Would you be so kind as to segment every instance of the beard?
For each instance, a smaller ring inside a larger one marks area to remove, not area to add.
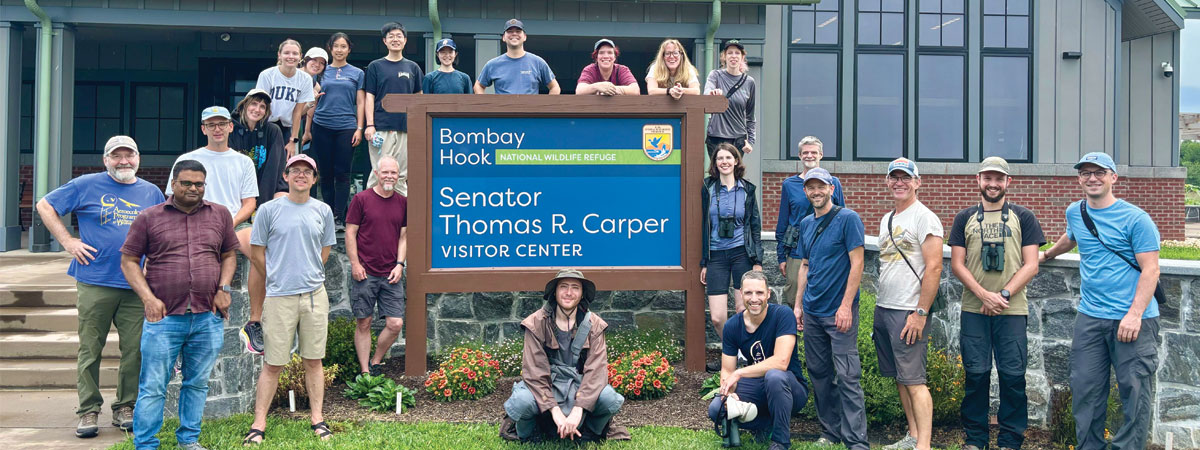
[[[806,170],[815,168],[819,166],[819,161],[802,161],[803,164]]]
[[[382,190],[386,192],[391,192],[395,190],[396,184],[397,183],[391,182],[381,182],[379,185]]]
[[[136,166],[131,167],[112,167],[108,168],[108,172],[115,180],[122,182],[130,182],[136,178]]]
[[[822,197],[817,199],[809,198],[810,203],[814,211],[820,209],[824,207],[828,201],[828,197]]]
[[[1006,193],[1006,189],[1000,189],[999,193],[996,197],[989,196],[986,189],[981,189],[980,192],[984,200],[990,203],[994,203],[998,202],[1005,197]]]

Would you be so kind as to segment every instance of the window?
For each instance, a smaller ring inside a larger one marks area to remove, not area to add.
[[[983,0],[983,47],[992,48],[1028,49],[1030,40],[1030,7],[1029,0]]]
[[[839,24],[839,0],[824,0],[817,4],[813,5],[791,7],[791,30],[789,44],[794,45],[821,44],[837,45],[840,41]]]
[[[815,136],[822,140],[824,157],[834,159],[839,158],[839,125],[840,111],[839,54],[835,52],[792,52],[790,57],[789,104],[790,117],[788,129],[788,142],[787,159],[799,159],[798,142],[804,137],[810,135]]]
[[[984,56],[982,64],[982,157],[1000,156],[1011,161],[1031,161],[1030,142],[1031,138],[1030,93],[1030,56]]]
[[[21,87],[20,126],[21,133],[20,138],[19,148],[22,153],[32,153],[34,140],[33,85],[33,81],[23,81]]]
[[[74,125],[73,144],[75,153],[103,153],[104,145],[111,136],[123,134],[123,88],[121,84],[85,83],[76,83],[74,95]]]
[[[919,20],[918,46],[963,47],[966,26],[966,21],[963,0],[920,0],[919,7]]]
[[[905,46],[905,0],[858,0],[858,17],[857,44],[862,45],[889,46]]]
[[[138,143],[141,153],[156,153],[179,154],[187,150],[185,126],[186,85],[178,84],[134,84],[132,88],[134,93],[133,106],[134,111],[133,136]]]
[[[905,75],[905,59],[903,54],[885,53],[859,53],[857,57],[856,96],[855,113],[856,159],[872,159],[885,160],[897,158],[905,155]]]
[[[917,139],[916,158],[923,160],[946,160],[965,161],[966,155],[965,130],[966,126],[965,89],[965,55],[951,54],[919,54],[917,58]]]

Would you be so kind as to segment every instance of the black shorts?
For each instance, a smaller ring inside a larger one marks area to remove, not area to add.
[[[751,270],[753,266],[750,261],[744,246],[739,246],[733,249],[723,250],[714,250],[710,251],[707,267],[706,278],[706,295],[724,295],[728,293],[731,282],[734,289],[740,289],[742,276],[747,272]]]

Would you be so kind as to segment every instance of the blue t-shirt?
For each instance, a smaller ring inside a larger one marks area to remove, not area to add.
[[[812,207],[805,193],[803,176],[795,175],[786,178],[782,183],[780,197],[780,208],[776,227],[777,255],[784,255],[797,258],[797,249],[792,248],[790,254],[785,247],[783,238],[789,226],[798,226],[803,218],[813,213]],[[834,205],[845,206],[844,195],[840,181],[837,177],[833,177],[834,192],[831,197]]]
[[[1083,221],[1079,208],[1081,200],[1071,204],[1066,211],[1068,237],[1077,243],[1080,255],[1081,299],[1078,306],[1078,312],[1095,318],[1117,320],[1122,319],[1132,305],[1137,284],[1140,273],[1103,245],[1105,245],[1136,264],[1136,253],[1160,251],[1160,236],[1155,224],[1145,211],[1123,200],[1103,209],[1088,208],[1088,213],[1095,225],[1103,244],[1090,233]],[[1153,318],[1159,315],[1157,302],[1152,298],[1141,318]]]
[[[131,289],[120,268],[121,255],[120,251],[132,222],[144,209],[166,201],[162,191],[155,185],[139,178],[132,184],[117,183],[106,171],[77,177],[49,193],[44,198],[60,216],[69,213],[75,214],[78,222],[80,240],[98,250],[93,254],[97,257],[87,265],[82,265],[72,259],[67,273],[78,281],[93,285],[125,289]]]
[[[313,119],[314,123],[331,130],[352,130],[358,128],[357,115],[357,97],[358,91],[363,89],[365,76],[362,70],[352,65],[347,64],[341,67],[327,66],[320,83],[323,94],[318,100]]]
[[[795,337],[797,333],[795,317],[791,309],[778,304],[768,304],[765,318],[753,333],[746,333],[744,321],[744,312],[736,314],[725,323],[722,336],[722,354],[730,356],[737,356],[739,352],[748,359],[751,364],[759,363],[774,355],[774,347],[776,339],[781,336],[789,335]],[[789,360],[788,371],[793,373],[801,383],[805,383],[797,353],[798,345],[793,348]]]
[[[549,84],[555,77],[547,63],[540,57],[532,53],[527,52],[520,58],[514,59],[503,53],[486,63],[479,75],[478,82],[485,87],[495,84],[495,93],[500,94],[538,94],[541,87]]]
[[[833,217],[825,231],[814,241],[817,227],[825,217],[807,216],[800,222],[801,232],[795,251],[797,259],[808,259],[807,282],[802,300],[804,312],[817,317],[832,317],[842,302],[851,268],[849,252],[864,245],[864,225],[856,212],[848,208],[841,208],[837,215]],[[854,299],[856,308],[859,298],[857,292]]]
[[[406,58],[396,61],[390,61],[385,58],[380,58],[368,64],[363,83],[363,90],[375,96],[374,105],[370,105],[374,110],[374,122],[363,125],[373,125],[377,131],[407,131],[407,116],[403,113],[390,113],[384,110],[382,103],[384,97],[388,94],[409,94],[421,92],[421,85],[423,78],[423,72],[419,65]]]
[[[443,72],[439,70],[435,70],[426,74],[422,84],[424,93],[431,94],[473,94],[472,84],[470,78],[466,73],[456,70],[453,72]]]
[[[716,192],[709,204],[710,243],[709,248],[714,251],[732,249],[745,245],[746,201],[747,194],[742,181],[738,180],[737,184],[732,191],[722,184],[718,183],[714,185]],[[733,217],[736,225],[732,237],[726,238],[720,237],[720,217]]]

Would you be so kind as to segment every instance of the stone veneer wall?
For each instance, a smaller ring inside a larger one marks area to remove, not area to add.
[[[1163,445],[1167,431],[1173,433],[1176,448],[1200,448],[1200,262],[1174,261],[1164,264],[1162,280],[1170,301],[1160,306],[1161,342],[1155,388],[1153,441]],[[1031,426],[1048,426],[1053,390],[1068,388],[1070,341],[1080,283],[1075,255],[1066,255],[1044,266],[1027,288],[1030,306],[1029,327],[1029,363],[1027,377]],[[427,296],[429,349],[432,353],[464,340],[495,341],[520,336],[519,321],[544,303],[540,292],[483,292],[463,294],[431,294]],[[212,375],[206,417],[219,417],[252,410],[254,388],[262,358],[245,354],[237,332],[249,314],[243,282],[247,268],[244,258],[239,258],[232,312],[225,330],[225,344]],[[684,297],[682,291],[600,291],[592,307],[616,330],[660,327],[682,337]],[[948,252],[939,295],[947,296],[948,309],[934,314],[932,337],[935,346],[958,355],[958,328],[962,287],[948,268]],[[340,241],[326,265],[326,286],[331,303],[331,317],[350,317],[349,290],[350,270]],[[765,267],[775,302],[781,296],[785,279],[778,269],[773,241],[764,241]],[[863,291],[875,292],[879,257],[872,237],[868,236]],[[168,411],[176,412],[178,379],[174,380],[168,395]],[[707,324],[709,345],[717,342],[711,326]],[[399,344],[393,350],[394,354],[403,347]]]

